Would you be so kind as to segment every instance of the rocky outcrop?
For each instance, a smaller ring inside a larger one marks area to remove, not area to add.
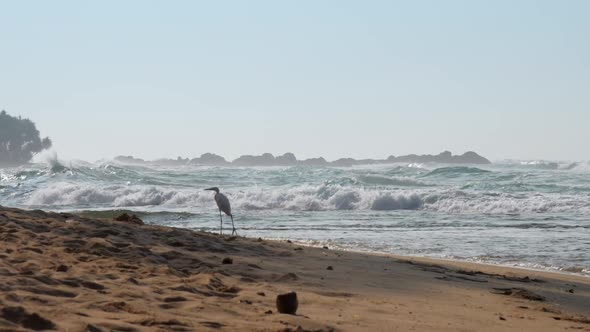
[[[284,166],[295,165],[297,162],[297,160],[294,154],[292,153],[286,153],[281,156],[276,157],[276,159],[277,165]]]
[[[146,161],[145,160],[140,158],[136,158],[132,156],[118,156],[114,158],[114,160],[122,163],[131,164],[139,164],[146,163]]]
[[[274,166],[276,161],[274,156],[269,153],[265,153],[260,156],[244,155],[236,159],[232,163],[232,165],[239,166]]]
[[[327,166],[329,163],[322,157],[318,157],[320,158],[312,158],[301,161],[298,164],[310,166]]]
[[[401,156],[390,156],[386,159],[382,160],[376,159],[363,159],[359,160],[351,158],[341,158],[331,162],[326,161],[323,157],[304,159],[306,160],[298,160],[293,153],[287,153],[276,157],[269,153],[265,153],[259,156],[253,155],[244,155],[230,162],[218,155],[210,153],[206,153],[197,158],[189,160],[178,157],[177,159],[162,159],[154,161],[147,161],[129,156],[119,156],[114,159],[120,162],[139,164],[144,163],[148,164],[167,165],[173,165],[188,164],[210,166],[227,166],[227,165],[248,167],[253,166],[295,166],[299,165],[310,166],[325,166],[348,167],[356,165],[386,164],[395,163],[431,163],[454,164],[491,164],[489,160],[472,151],[467,152],[461,155],[454,155],[448,150],[436,155],[419,155],[413,154]]]
[[[461,155],[452,155],[452,153],[448,151],[445,151],[437,155],[416,155],[414,154],[396,157],[395,156],[391,156],[387,158],[387,162],[392,163],[404,162],[407,163],[431,163],[462,164],[490,164],[491,162],[487,159],[483,157],[472,151],[467,152]]]
[[[206,154],[202,154],[199,158],[194,158],[190,160],[190,164],[200,165],[213,166],[217,166],[224,165],[228,164],[228,161],[227,161],[222,157],[218,155],[211,153],[204,153]]]

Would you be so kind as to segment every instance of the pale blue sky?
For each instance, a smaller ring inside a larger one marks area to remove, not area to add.
[[[472,149],[492,159],[590,159],[590,1],[462,1],[21,1],[0,1],[0,108],[33,119],[43,134],[51,137],[60,158],[94,160],[126,153],[145,158],[186,156],[193,157],[210,151],[232,159],[242,154],[294,152],[298,157],[383,157],[411,153],[437,153],[445,149],[460,153]]]

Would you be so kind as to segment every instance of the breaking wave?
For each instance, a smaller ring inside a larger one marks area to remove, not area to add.
[[[590,201],[574,196],[551,194],[538,194],[532,195],[501,193],[482,193],[443,189],[401,190],[385,190],[335,185],[303,185],[289,188],[241,190],[225,192],[230,198],[234,209],[253,210],[321,211],[332,210],[421,210],[451,213],[476,213],[499,214],[576,212],[590,215]],[[55,183],[31,192],[25,202],[31,206],[67,206],[79,208],[96,206],[121,208],[128,207],[158,206],[172,208],[201,209],[210,209],[212,202],[211,192],[197,190],[167,189],[154,186],[120,185],[100,186],[69,183]]]
[[[456,166],[451,167],[444,167],[435,169],[424,175],[424,177],[432,177],[436,176],[449,177],[456,177],[464,175],[476,174],[480,174],[491,173],[491,171],[474,167]]]
[[[376,175],[362,175],[358,177],[359,183],[367,185],[373,185],[396,186],[420,187],[427,186],[433,186],[430,184],[407,177],[391,177]]]

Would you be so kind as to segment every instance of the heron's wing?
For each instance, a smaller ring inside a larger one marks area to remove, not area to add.
[[[215,199],[220,210],[224,212],[227,215],[231,215],[231,206],[229,200],[224,194],[220,193],[215,196]]]

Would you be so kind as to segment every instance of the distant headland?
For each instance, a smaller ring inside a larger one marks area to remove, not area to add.
[[[310,166],[329,166],[344,167],[358,165],[387,164],[398,163],[432,163],[455,164],[492,164],[489,160],[475,152],[470,151],[460,155],[454,155],[447,150],[436,155],[417,155],[413,154],[401,156],[390,156],[385,159],[364,159],[342,158],[332,161],[328,161],[322,157],[298,160],[293,153],[287,153],[276,157],[269,153],[265,153],[261,155],[244,155],[232,161],[227,161],[224,157],[211,153],[206,153],[196,158],[191,159],[178,157],[177,159],[160,159],[148,161],[130,156],[118,156],[113,159],[119,162],[133,164],[179,165],[228,166],[295,166],[299,165]]]

